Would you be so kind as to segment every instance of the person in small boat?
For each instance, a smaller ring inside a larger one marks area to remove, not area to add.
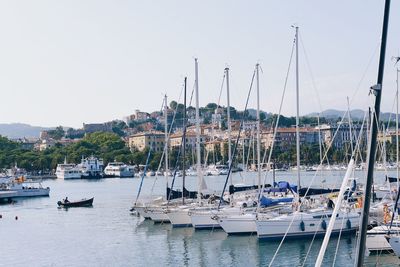
[[[67,196],[64,200],[64,203],[69,203],[68,197]]]

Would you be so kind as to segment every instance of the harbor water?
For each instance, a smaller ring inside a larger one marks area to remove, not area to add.
[[[16,203],[0,205],[0,266],[268,266],[280,242],[259,241],[256,236],[228,236],[221,230],[195,230],[191,228],[173,228],[168,224],[154,224],[128,212],[135,199],[140,182],[139,178],[112,178],[96,180],[44,180],[43,185],[51,188],[50,197],[20,199]],[[314,266],[322,240],[314,240],[310,248],[311,240],[291,240],[283,243],[272,266]],[[324,266],[353,266],[355,257],[356,237],[342,236],[339,241],[337,237],[331,239],[324,261]],[[321,175],[314,172],[302,172],[302,186],[307,186],[314,178],[314,185],[322,185],[326,187],[339,186],[345,171],[336,171]],[[157,195],[165,194],[166,178],[146,177],[143,184],[142,196],[150,195],[154,183],[153,193]],[[93,207],[89,208],[58,209],[56,203],[67,196],[71,200],[94,197]],[[392,254],[366,256],[366,265],[371,266],[399,266],[400,260]],[[256,173],[236,173],[233,177],[234,183],[255,183]],[[205,177],[209,188],[221,191],[226,177]],[[293,183],[296,179],[295,172],[276,172],[276,181],[285,180]],[[197,183],[196,177],[187,177],[187,189],[194,190]],[[383,182],[385,173],[377,171],[376,180]],[[179,188],[182,178],[177,178],[175,185]],[[268,174],[266,182],[271,183],[272,174]],[[356,172],[361,179],[363,172]]]

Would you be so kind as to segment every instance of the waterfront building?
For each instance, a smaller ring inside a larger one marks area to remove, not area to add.
[[[144,149],[149,148],[151,147],[153,151],[163,151],[164,147],[165,140],[165,136],[163,132],[157,131],[148,131],[146,132],[141,132],[133,135],[129,137],[128,142],[129,148],[132,149],[130,150],[135,149],[139,151],[143,151]]]
[[[345,147],[345,144],[350,144],[350,140],[352,140],[354,144],[357,140],[361,129],[361,124],[352,124],[351,130],[352,138],[350,136],[350,128],[348,122],[339,122],[335,124],[324,124],[315,128],[321,130],[321,139],[327,146],[332,145],[332,147],[341,149]],[[367,132],[366,125],[364,125],[362,140],[365,144],[367,136]]]
[[[288,127],[286,128],[278,128],[276,133],[275,142],[274,146],[278,148],[282,151],[286,151],[296,144],[296,127]],[[300,145],[311,144],[319,144],[318,140],[319,136],[318,130],[316,128],[306,127],[302,127],[299,129]],[[272,145],[273,141],[274,129],[270,129],[265,131],[260,135],[262,136],[261,141],[268,150]]]
[[[182,133],[180,132],[178,133],[172,134],[170,137],[170,145],[171,149],[174,148],[179,148],[182,142]],[[186,135],[186,148],[195,148],[196,146],[196,133],[194,132],[187,132]],[[206,140],[206,136],[201,134],[200,137],[200,143],[204,143]]]

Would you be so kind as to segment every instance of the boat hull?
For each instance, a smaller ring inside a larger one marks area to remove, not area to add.
[[[134,210],[141,216],[145,219],[150,219],[150,216],[146,207],[142,206],[143,207],[134,207]]]
[[[262,220],[256,220],[256,226],[258,238],[263,239],[278,240],[284,237],[289,239],[315,237],[313,236],[320,237],[325,235],[327,226],[330,219],[328,218],[321,220],[321,217],[317,216],[317,218],[303,218],[299,214],[298,218],[293,219],[289,217],[283,220],[276,220],[272,219]],[[353,233],[359,228],[359,218],[358,214],[353,216],[346,216],[342,224],[343,217],[337,217],[332,231],[332,235]],[[323,227],[323,221],[325,221],[325,227]]]
[[[195,229],[210,229],[221,228],[220,223],[219,225],[218,221],[215,216],[215,212],[209,211],[210,212],[205,212],[197,213],[195,212],[190,214],[191,221],[192,225]]]
[[[231,235],[238,234],[236,235],[243,234],[251,234],[257,232],[256,225],[256,221],[255,223],[256,218],[255,214],[245,214],[241,215],[234,215],[223,217],[219,219],[219,223],[222,228],[227,234]]]
[[[155,223],[170,223],[170,221],[168,216],[166,213],[165,209],[160,208],[158,209],[150,209],[150,207],[147,211],[148,214],[151,220]]]
[[[66,202],[58,201],[58,206],[67,208],[72,207],[88,207],[92,206],[94,198],[89,198],[91,199],[84,199],[80,201],[68,202]]]
[[[189,209],[172,209],[174,210],[170,210],[166,213],[173,227],[191,227],[192,225],[191,218],[189,215]]]
[[[30,189],[13,189],[11,190],[16,192],[16,195],[13,197],[36,197],[45,196],[49,196],[50,190],[50,188],[34,188]]]

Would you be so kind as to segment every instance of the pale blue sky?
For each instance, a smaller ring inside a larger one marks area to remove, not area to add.
[[[178,97],[184,75],[189,75],[189,89],[193,84],[193,57],[199,57],[201,105],[217,101],[224,67],[231,67],[231,104],[242,110],[254,65],[258,60],[264,69],[261,78],[261,108],[267,111],[277,112],[294,32],[290,25],[296,22],[300,27],[301,34],[313,73],[323,109],[331,108],[346,109],[346,96],[352,96],[372,56],[376,52],[371,65],[353,103],[351,108],[365,108],[369,102],[367,95],[369,86],[376,80],[378,54],[376,50],[381,34],[384,0],[322,1],[318,0],[290,1],[118,1],[21,1],[0,1],[0,87],[2,99],[0,106],[0,122],[23,122],[35,125],[51,126],[62,125],[80,127],[82,123],[99,122],[120,118],[131,113],[136,109],[150,111],[160,109],[163,93],[167,93],[170,100]],[[395,69],[390,57],[398,54],[400,47],[400,32],[399,1],[392,1],[383,102],[382,110],[391,111],[395,87]],[[301,115],[320,109],[305,62],[303,50],[300,47]],[[287,116],[295,113],[294,71],[291,76],[284,112]]]

